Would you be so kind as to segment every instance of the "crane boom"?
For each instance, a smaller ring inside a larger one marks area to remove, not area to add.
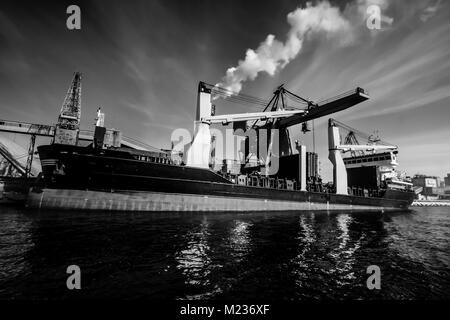
[[[282,118],[289,117],[298,114],[302,114],[306,111],[302,110],[282,110],[278,111],[262,112],[249,113],[233,114],[229,114],[214,116],[210,116],[202,117],[201,121],[208,124],[217,123],[227,124],[231,122],[247,121],[256,120],[262,120]]]
[[[318,103],[318,105],[310,109],[307,113],[303,114],[298,114],[279,120],[278,127],[288,127],[311,120],[318,118],[323,117],[336,112],[344,110],[369,99],[368,94],[362,88],[358,87],[356,89],[346,92],[340,95],[324,101]]]

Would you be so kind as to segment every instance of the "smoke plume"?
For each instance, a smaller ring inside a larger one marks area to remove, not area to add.
[[[304,8],[298,8],[287,15],[287,21],[290,27],[284,43],[276,39],[274,35],[269,34],[256,50],[251,49],[247,49],[244,60],[239,60],[238,65],[227,70],[225,77],[216,85],[237,93],[241,91],[243,83],[248,80],[254,80],[260,72],[265,72],[272,76],[278,70],[282,69],[293,59],[298,55],[301,50],[305,40],[317,34],[324,34],[328,37],[332,36],[337,37],[341,44],[345,44],[351,42],[352,38],[352,31],[350,23],[342,14],[339,8],[331,6],[328,1],[322,1],[313,6],[309,1]]]

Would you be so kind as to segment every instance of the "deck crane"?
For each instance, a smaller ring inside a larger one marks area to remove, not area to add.
[[[274,96],[263,111],[259,112],[234,114],[218,115],[206,115],[200,118],[200,122],[208,125],[218,123],[224,125],[232,123],[235,130],[235,135],[237,129],[243,126],[248,122],[254,122],[251,126],[252,129],[257,129],[256,132],[259,138],[259,129],[270,128],[280,119],[307,112],[304,110],[287,110],[283,96],[285,90],[281,85],[275,92]],[[291,154],[292,150],[290,141],[289,132],[286,128],[280,130],[279,134],[280,148],[280,155]],[[265,162],[267,162],[272,150],[270,142],[274,140],[273,130],[270,137],[268,137],[269,149],[267,153]],[[245,158],[247,161],[249,154],[249,148],[246,148],[245,153]],[[260,122],[264,122],[264,125],[258,127],[256,124]],[[257,157],[259,159],[259,152],[257,151]],[[207,140],[207,133],[205,138]]]
[[[350,131],[346,136],[344,140],[344,144],[349,145],[359,145],[359,142],[355,135],[354,131]],[[360,156],[364,155],[364,151],[360,150],[354,150],[352,151],[351,152],[352,156]]]
[[[328,131],[329,151],[329,159],[333,165],[333,179],[337,194],[348,195],[348,185],[347,168],[363,167],[379,165],[385,165],[390,167],[394,167],[397,165],[396,158],[396,154],[398,151],[398,146],[387,144],[377,144],[371,143],[365,144],[352,144],[350,139],[345,139],[344,143],[341,143],[339,127],[346,127],[339,122],[333,119],[329,119]],[[348,152],[362,152],[363,156],[354,156],[350,158],[343,159],[342,154]],[[386,152],[377,157],[373,152],[381,152]],[[363,152],[370,152],[373,154],[365,155]],[[354,135],[353,128],[350,132]]]
[[[264,128],[268,129],[272,128],[280,130],[280,154],[283,155],[292,153],[292,149],[290,141],[288,128],[297,124],[302,124],[302,130],[305,134],[309,129],[306,122],[349,108],[370,98],[364,89],[358,87],[353,90],[348,91],[329,99],[317,102],[300,96],[290,91],[282,84],[276,88],[271,98],[265,105],[263,112],[272,116],[267,118],[253,119],[253,123],[248,128],[253,129]],[[221,96],[227,99],[242,94],[236,94],[226,89],[202,82],[200,82],[199,87],[203,86],[208,91],[216,96]],[[235,128],[240,128],[244,129],[246,126],[238,122],[245,122],[245,119],[236,116],[233,121],[223,121],[224,126],[230,122],[234,122]],[[243,102],[255,100],[258,102],[258,99],[250,96],[242,95]],[[225,118],[228,116],[223,114],[215,119]],[[234,117],[230,117],[226,120],[230,120]],[[244,113],[243,116],[251,114]],[[292,112],[289,116],[289,112]]]
[[[234,123],[254,121],[250,128],[261,128],[278,129],[280,133],[280,152],[278,156],[293,154],[287,128],[294,125],[303,123],[353,106],[370,98],[362,88],[357,88],[330,99],[317,103],[294,94],[286,89],[281,85],[275,91],[273,96],[262,112],[235,114],[215,115],[215,109],[212,105],[211,98],[212,93],[226,98],[232,98],[239,95],[220,87],[200,82],[198,88],[196,117],[194,123],[194,138],[187,153],[187,165],[202,168],[209,168],[209,160],[211,149],[211,139],[210,124],[219,123],[226,125],[232,122]],[[296,145],[297,149],[304,161],[306,150],[305,146]],[[303,108],[293,108],[287,103],[289,99],[301,104]],[[244,101],[251,101],[257,99],[247,96]],[[306,164],[300,164],[301,170],[305,171]],[[272,139],[270,138],[268,155],[270,151]],[[300,183],[302,189],[306,183],[304,181]],[[307,175],[302,173],[302,177]]]

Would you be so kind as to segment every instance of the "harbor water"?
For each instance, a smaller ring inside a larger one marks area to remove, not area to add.
[[[0,299],[90,299],[105,298],[136,299],[277,299],[287,300],[320,299],[448,299],[450,295],[450,207],[418,207],[406,212],[378,214],[368,213],[286,212],[282,213],[212,214],[195,213],[181,214],[168,213],[42,212],[9,207],[0,207]],[[66,272],[69,265],[78,265],[81,272],[81,290],[67,290],[66,281],[69,276]],[[380,268],[381,289],[368,290],[367,285],[367,268],[373,264]]]

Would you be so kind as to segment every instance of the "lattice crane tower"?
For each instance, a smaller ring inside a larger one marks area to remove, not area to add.
[[[57,123],[55,132],[54,143],[63,144],[76,145],[78,142],[81,112],[81,78],[82,74],[79,72],[75,72],[71,85],[65,97]]]

